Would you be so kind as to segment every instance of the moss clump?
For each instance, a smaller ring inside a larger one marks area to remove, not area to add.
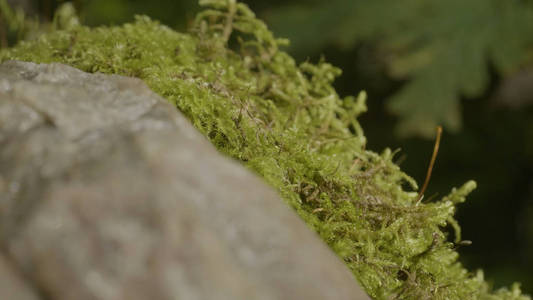
[[[245,5],[231,0],[199,1],[210,8],[197,15],[195,30],[188,34],[178,33],[145,17],[138,17],[134,23],[116,27],[89,28],[77,25],[60,28],[35,40],[22,42],[17,47],[0,52],[0,60],[15,59],[43,63],[62,62],[89,72],[112,73],[142,78],[152,89],[176,105],[191,121],[220,151],[238,160],[263,177],[331,247],[346,263],[369,294],[376,299],[530,299],[522,294],[518,286],[493,292],[484,280],[482,272],[471,274],[457,262],[456,243],[460,243],[459,228],[453,218],[455,207],[475,186],[474,182],[467,183],[439,201],[428,203],[417,203],[417,184],[392,162],[394,153],[387,149],[381,155],[364,149],[366,141],[356,117],[366,110],[364,92],[357,97],[339,98],[331,83],[341,71],[325,62],[296,64],[290,56],[278,49],[285,41],[276,39]],[[456,241],[450,242],[444,228],[449,225],[456,229]]]

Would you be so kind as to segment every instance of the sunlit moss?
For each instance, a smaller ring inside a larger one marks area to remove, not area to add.
[[[17,47],[0,52],[0,60],[15,59],[43,63],[62,62],[89,72],[111,73],[142,78],[152,89],[177,106],[206,137],[223,153],[241,162],[278,190],[283,199],[303,218],[344,261],[367,292],[375,299],[525,299],[517,285],[494,292],[484,280],[482,272],[470,273],[457,262],[456,243],[460,243],[459,227],[453,217],[456,207],[476,185],[470,181],[439,201],[417,203],[417,184],[393,163],[393,154],[389,149],[379,154],[365,150],[366,139],[356,117],[366,110],[364,92],[357,97],[340,98],[331,83],[342,71],[325,62],[297,64],[289,55],[278,48],[286,41],[276,39],[263,23],[244,5],[231,0],[200,1],[209,7],[197,16],[196,25],[190,33],[178,33],[146,17],[137,17],[135,22],[118,27],[89,28],[78,25],[63,14],[58,29],[35,40],[22,42]],[[455,229],[455,242],[451,242],[444,228],[449,225]]]

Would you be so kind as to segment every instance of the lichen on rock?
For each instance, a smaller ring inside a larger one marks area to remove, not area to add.
[[[376,299],[530,299],[520,293],[519,286],[493,291],[481,272],[471,273],[458,262],[456,244],[461,242],[458,225],[453,217],[456,207],[476,185],[470,181],[439,201],[417,203],[417,184],[393,162],[394,152],[387,149],[380,154],[365,149],[366,139],[357,118],[366,109],[364,91],[356,97],[340,98],[331,83],[342,71],[322,60],[316,64],[305,62],[298,65],[291,56],[279,49],[287,42],[275,37],[247,6],[234,0],[200,0],[201,4],[209,7],[197,16],[193,29],[188,33],[179,33],[144,16],[138,16],[135,22],[121,26],[90,28],[68,21],[69,26],[41,36],[37,39],[20,42],[16,47],[0,52],[0,60],[15,59],[41,63],[62,62],[86,71],[118,74],[142,78],[150,88],[177,106],[205,136],[223,153],[241,162],[264,178],[327,244],[341,257],[370,296]],[[456,229],[455,241],[451,242],[446,228],[449,224]]]

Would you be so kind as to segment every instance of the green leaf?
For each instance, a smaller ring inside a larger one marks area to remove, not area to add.
[[[386,58],[389,74],[394,78],[408,80],[407,84],[389,99],[388,108],[400,117],[397,132],[403,136],[415,135],[432,138],[435,125],[441,124],[451,132],[461,130],[461,109],[459,101],[461,97],[474,98],[481,95],[488,86],[488,64],[492,63],[503,76],[514,72],[531,57],[533,46],[533,6],[530,1],[476,0],[465,1],[459,0],[442,1],[434,0],[377,0],[373,1],[353,0],[333,0],[279,9],[268,16],[278,34],[291,38],[293,53],[317,53],[325,46],[333,43],[349,49],[360,43],[375,43]]]

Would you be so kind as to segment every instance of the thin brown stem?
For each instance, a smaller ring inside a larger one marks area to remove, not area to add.
[[[418,195],[417,202],[416,204],[419,204],[429,183],[434,165],[438,153],[442,131],[442,127],[438,125],[437,130],[437,134],[433,152],[432,156],[427,172],[425,180],[423,186]]]

